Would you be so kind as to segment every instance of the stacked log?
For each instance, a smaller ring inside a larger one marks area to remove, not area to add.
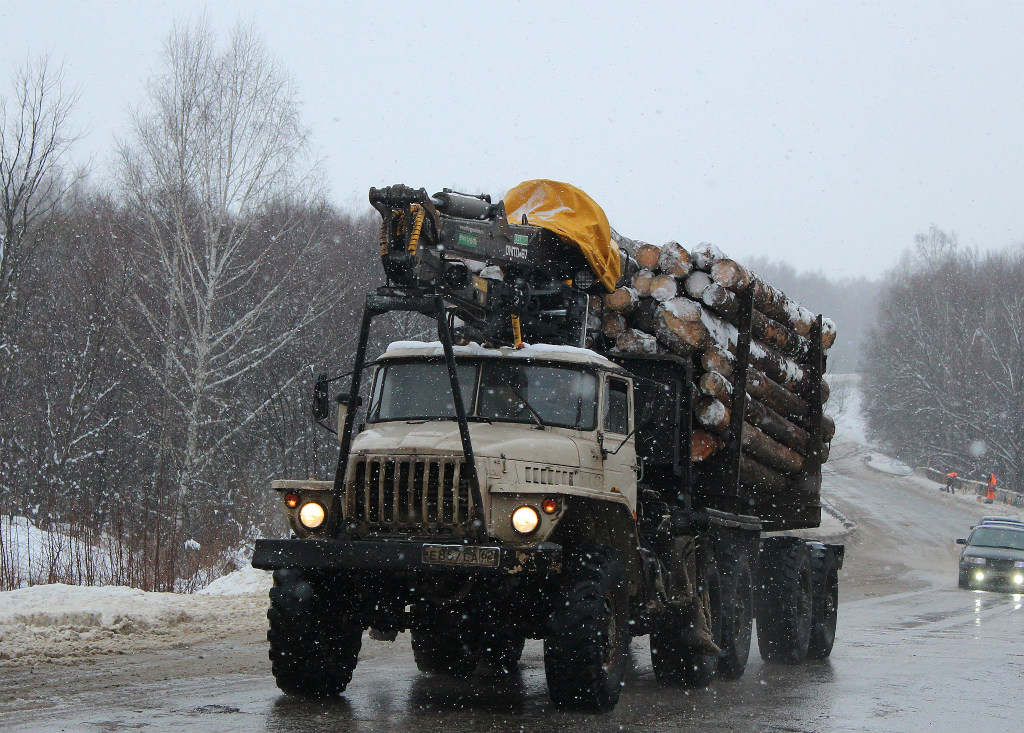
[[[819,430],[811,430],[811,417],[821,414],[814,401],[825,402],[829,396],[828,387],[811,366],[811,336],[818,316],[707,242],[688,250],[675,241],[659,246],[616,237],[627,266],[616,290],[590,306],[595,317],[589,320],[588,344],[631,354],[672,353],[692,358],[695,366],[695,428],[691,437],[691,459],[695,464],[707,461],[721,451],[730,437],[736,358],[743,298],[748,294],[754,306],[750,321],[749,363],[746,376],[740,470],[741,484],[783,490],[789,477],[803,472],[808,461],[823,461],[836,426],[824,415]],[[831,348],[836,336],[835,324],[822,318],[821,349]]]

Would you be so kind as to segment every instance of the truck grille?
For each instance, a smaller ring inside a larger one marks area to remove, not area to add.
[[[459,458],[432,458],[414,457],[399,459],[393,457],[351,456],[346,483],[345,521],[361,532],[443,535],[462,536],[471,525],[473,508],[470,489],[464,461]]]

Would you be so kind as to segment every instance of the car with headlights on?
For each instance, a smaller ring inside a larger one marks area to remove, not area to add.
[[[994,523],[977,525],[967,538],[956,539],[957,544],[965,545],[959,560],[959,587],[972,589],[1024,591],[1024,526]]]

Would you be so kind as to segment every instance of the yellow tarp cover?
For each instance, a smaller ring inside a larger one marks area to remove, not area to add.
[[[521,224],[525,214],[528,224],[552,231],[575,244],[583,254],[598,279],[609,292],[613,291],[620,276],[621,265],[618,247],[612,240],[608,220],[600,206],[583,191],[569,184],[548,180],[540,179],[526,181],[511,189],[504,198],[508,219],[512,224]]]

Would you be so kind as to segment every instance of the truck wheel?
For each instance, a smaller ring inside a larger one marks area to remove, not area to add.
[[[481,637],[479,633],[463,624],[454,624],[446,620],[438,627],[427,630],[412,630],[411,635],[411,644],[417,668],[422,672],[443,674],[455,677],[469,677],[475,670],[481,658]]]
[[[298,569],[278,569],[273,572],[273,586],[270,592],[271,605],[267,613],[270,624],[267,636],[270,646],[269,654],[276,683],[281,690],[289,694],[301,694],[322,697],[336,696],[345,690],[351,679],[358,660],[362,633],[361,627],[345,613],[332,608],[331,599]]]
[[[778,538],[785,541],[768,541],[762,546],[759,600],[757,610],[757,626],[758,642],[762,658],[768,661],[797,665],[806,659],[811,635],[813,596],[809,546],[803,541]]]
[[[824,546],[816,545],[811,548],[811,565],[813,589],[813,602],[812,625],[807,657],[811,659],[823,659],[829,656],[833,647],[836,633],[838,601],[838,569],[836,559],[832,550]]]
[[[743,675],[749,656],[753,622],[753,582],[749,559],[742,550],[736,549],[727,561],[723,556],[722,589],[722,629],[720,646],[722,650],[718,660],[718,675],[726,679],[738,679]]]
[[[604,547],[585,547],[567,561],[562,590],[556,598],[547,636],[544,641],[545,672],[550,696],[555,704],[606,710],[613,708],[617,702],[628,662],[629,636],[629,602],[627,577],[624,568],[615,551]]]
[[[652,662],[657,682],[666,685],[679,685],[696,688],[707,687],[714,678],[719,662],[719,656],[701,653],[692,646],[692,618],[687,618],[682,614],[673,613],[666,616],[650,635]],[[717,645],[721,642],[722,599],[720,575],[713,555],[701,549],[698,554],[699,574],[698,582],[702,605],[710,611],[711,620],[710,627],[711,637]],[[694,613],[703,613],[698,607]]]
[[[510,634],[494,632],[484,633],[481,648],[481,656],[480,660],[482,664],[495,670],[510,673],[516,669],[522,656],[526,638],[520,634]]]

